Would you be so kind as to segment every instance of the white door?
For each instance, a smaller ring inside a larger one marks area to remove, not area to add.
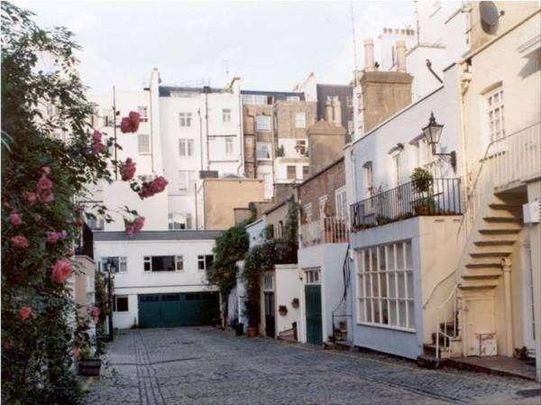
[[[526,239],[523,246],[524,279],[522,295],[523,297],[524,344],[530,353],[535,353],[535,343],[536,339],[535,332],[535,319],[534,304],[533,266],[530,243],[528,239]]]
[[[492,334],[496,332],[494,314],[494,301],[493,297],[478,297],[480,298],[466,299],[465,304],[466,340],[466,356],[476,356],[480,355],[480,345],[479,336],[481,335]]]

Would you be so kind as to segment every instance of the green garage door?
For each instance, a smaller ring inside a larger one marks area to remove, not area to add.
[[[207,293],[199,293],[150,294],[138,295],[139,313],[139,327],[145,328],[209,325],[219,314],[219,310],[218,293],[213,292]]]

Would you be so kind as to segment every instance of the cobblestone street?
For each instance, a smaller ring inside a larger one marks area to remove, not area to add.
[[[225,332],[203,327],[195,328],[130,330],[120,334],[109,349],[109,364],[102,372],[102,376],[91,384],[85,400],[88,404],[286,404],[300,403],[321,404],[426,404],[463,403],[506,404],[510,403],[541,404],[541,397],[531,395],[532,391],[540,388],[538,384],[524,380],[451,370],[428,370],[419,368],[412,362],[394,359],[380,355],[329,351],[262,338],[235,337]]]

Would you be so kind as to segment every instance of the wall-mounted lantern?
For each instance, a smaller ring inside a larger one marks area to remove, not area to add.
[[[447,153],[436,153],[436,146],[440,141],[440,140],[444,125],[437,123],[433,113],[432,111],[431,113],[428,125],[422,129],[425,138],[427,142],[431,147],[433,156],[447,157],[454,171],[456,172],[456,152],[454,151]]]

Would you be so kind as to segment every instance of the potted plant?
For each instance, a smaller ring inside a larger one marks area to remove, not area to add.
[[[280,305],[278,309],[279,314],[282,316],[286,316],[288,312],[287,307],[284,305]]]
[[[418,215],[427,215],[433,213],[436,207],[435,202],[430,193],[433,182],[433,176],[428,170],[418,167],[413,172],[410,177],[414,191],[420,196],[413,203],[414,212]]]
[[[80,375],[87,376],[99,376],[101,368],[101,359],[96,356],[92,356],[90,347],[89,345],[80,349],[80,356],[78,362],[78,370]]]

